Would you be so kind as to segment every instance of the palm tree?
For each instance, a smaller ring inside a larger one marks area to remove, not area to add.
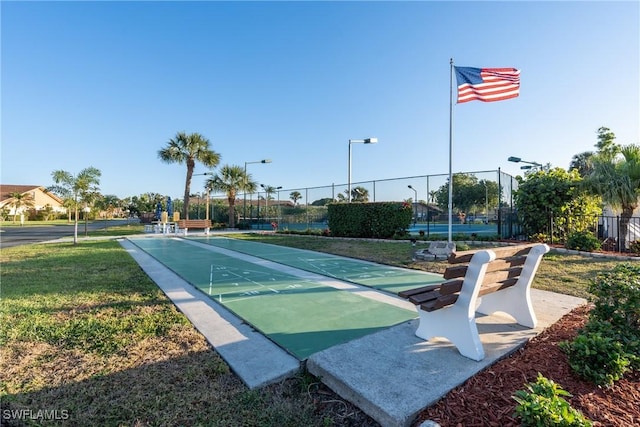
[[[245,174],[243,167],[234,165],[224,165],[216,175],[206,181],[205,188],[215,192],[220,192],[225,193],[228,201],[229,209],[229,228],[235,228],[235,208],[236,196],[239,191],[252,193],[255,192],[257,186],[256,182],[252,180],[250,174]]]
[[[301,193],[297,191],[294,191],[290,193],[290,198],[294,203],[295,206],[297,206],[297,203],[302,197]]]
[[[13,221],[15,224],[19,211],[22,211],[22,208],[31,208],[35,206],[35,201],[30,193],[10,192],[9,196],[12,201],[10,204],[14,210],[14,216]]]
[[[265,194],[265,208],[264,217],[267,218],[269,217],[269,213],[268,209],[269,209],[268,201],[274,199],[273,195],[277,192],[278,189],[276,187],[268,185],[262,185],[263,190],[264,188]],[[272,209],[273,211],[273,206]]]
[[[55,185],[49,188],[48,190],[58,195],[62,198],[72,200],[75,212],[74,227],[74,245],[77,244],[78,218],[78,207],[81,202],[86,204],[92,202],[96,197],[98,193],[99,179],[101,172],[96,168],[92,167],[88,167],[79,172],[75,177],[67,171],[59,170],[52,172],[52,175]]]
[[[592,169],[591,162],[591,157],[595,154],[590,151],[586,151],[573,156],[571,163],[569,167],[569,171],[576,169],[582,177],[586,176],[590,173]]]
[[[588,191],[600,195],[605,203],[621,211],[620,222],[620,248],[624,249],[626,245],[626,236],[629,223],[634,211],[640,204],[640,145],[631,145],[619,147],[619,156],[611,155],[610,151],[596,154],[592,156],[592,171],[584,178],[583,185]]]
[[[367,189],[361,186],[356,186],[358,187],[354,187],[351,191],[351,200],[354,202],[368,202],[369,200],[369,193]]]
[[[210,168],[214,168],[219,164],[220,158],[220,154],[210,149],[210,141],[198,133],[187,134],[184,132],[178,132],[174,138],[169,140],[166,146],[158,151],[158,157],[163,161],[167,163],[186,163],[187,170],[184,193],[184,203],[182,211],[183,218],[188,219],[190,186],[196,162],[197,161]]]

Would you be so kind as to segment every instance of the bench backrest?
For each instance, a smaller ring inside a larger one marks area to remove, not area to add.
[[[517,284],[524,271],[527,275],[526,280],[530,280],[537,270],[540,257],[550,249],[546,245],[536,244],[523,245],[495,248],[488,250],[479,250],[455,252],[449,256],[448,261],[451,266],[447,268],[444,274],[445,282],[441,284],[428,286],[404,292],[400,294],[415,304],[419,304],[424,311],[432,311],[453,304],[457,301],[466,281],[470,289],[475,289],[476,280],[480,280],[480,285],[477,295],[468,296],[473,299],[487,294],[511,287]],[[536,251],[536,255],[530,262],[525,272],[525,267],[529,253],[535,247],[539,247]]]
[[[211,226],[211,221],[209,220],[196,219],[190,220],[184,220],[184,219],[178,221],[178,226],[181,228],[210,228]]]

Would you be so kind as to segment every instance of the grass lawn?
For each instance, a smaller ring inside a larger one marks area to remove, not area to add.
[[[371,420],[318,384],[318,380],[307,374],[258,390],[248,390],[234,373],[115,240],[83,240],[77,246],[70,243],[28,245],[4,249],[0,253],[1,270],[0,329],[0,396],[2,423],[18,425],[8,414],[19,414],[30,425],[41,425],[47,416],[47,425],[141,426],[145,425],[290,426],[373,425]],[[411,244],[404,242],[377,242],[280,235],[239,234],[238,237],[326,252],[436,272],[446,268],[443,262],[410,262]],[[618,261],[565,255],[552,252],[544,257],[534,287],[585,297],[588,281],[599,271],[611,269]],[[110,235],[127,234],[132,228],[123,226],[124,230],[110,229]]]

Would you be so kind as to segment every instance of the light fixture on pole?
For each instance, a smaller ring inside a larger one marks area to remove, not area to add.
[[[521,169],[526,170],[527,170],[538,167],[542,170],[543,169],[543,165],[539,163],[535,162],[531,162],[523,160],[521,158],[513,156],[508,157],[508,161],[516,163],[525,163],[529,165],[527,166],[521,166]]]
[[[356,143],[373,144],[378,142],[378,138],[368,138],[359,140],[352,139],[349,140],[348,165],[348,202],[351,203],[351,165],[352,151],[351,144]]]
[[[413,190],[414,191],[414,195],[413,206],[415,206],[414,221],[414,226],[416,225],[417,215],[417,190],[410,185],[408,185],[408,188]]]
[[[243,207],[243,217],[246,222],[246,196],[247,174],[247,165],[249,164],[266,163],[270,163],[273,161],[270,159],[262,159],[264,160],[245,162],[244,165],[244,179],[245,189],[243,189],[244,196]]]

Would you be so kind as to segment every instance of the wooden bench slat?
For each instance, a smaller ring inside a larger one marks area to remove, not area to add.
[[[439,298],[438,299],[421,304],[421,309],[429,312],[434,311],[447,306],[455,303],[458,298],[458,294],[449,294],[451,295],[446,295]]]
[[[536,244],[529,244],[527,245],[512,246],[491,248],[492,251],[496,254],[496,258],[506,258],[527,255]],[[454,252],[449,256],[448,261],[451,264],[469,263],[476,252],[479,252],[476,250]]]
[[[508,279],[501,282],[494,283],[486,286],[482,286],[480,290],[478,295],[481,296],[489,294],[512,286],[516,284],[518,279],[516,278],[514,279]]]
[[[500,247],[490,249],[496,254],[496,258],[506,258],[520,256],[524,256],[528,255],[532,248],[539,244],[529,244],[525,245],[513,246]]]
[[[524,265],[526,261],[526,257],[515,257],[517,258],[497,259],[490,263],[487,267],[487,272],[499,270],[505,270],[510,268],[517,267]]]
[[[520,275],[522,271],[522,267],[518,267],[512,269],[487,272],[484,277],[482,284],[483,287],[489,284],[503,281],[507,279],[515,278],[517,279]]]
[[[431,301],[440,298],[441,296],[440,292],[437,290],[432,290],[434,291],[424,292],[426,293],[417,294],[409,298],[409,301],[416,305],[419,305],[428,301]]]
[[[398,296],[405,298],[408,298],[414,295],[419,294],[424,292],[428,292],[439,288],[441,284],[432,284],[434,285],[430,285],[418,288],[402,291],[398,293]]]
[[[444,295],[452,294],[461,291],[464,280],[460,279],[458,280],[453,280],[443,283],[440,289],[440,293]]]
[[[445,270],[444,274],[444,278],[447,279],[452,279],[462,277],[464,277],[466,274],[468,266],[466,265],[462,265],[460,266],[455,266],[449,267]]]

